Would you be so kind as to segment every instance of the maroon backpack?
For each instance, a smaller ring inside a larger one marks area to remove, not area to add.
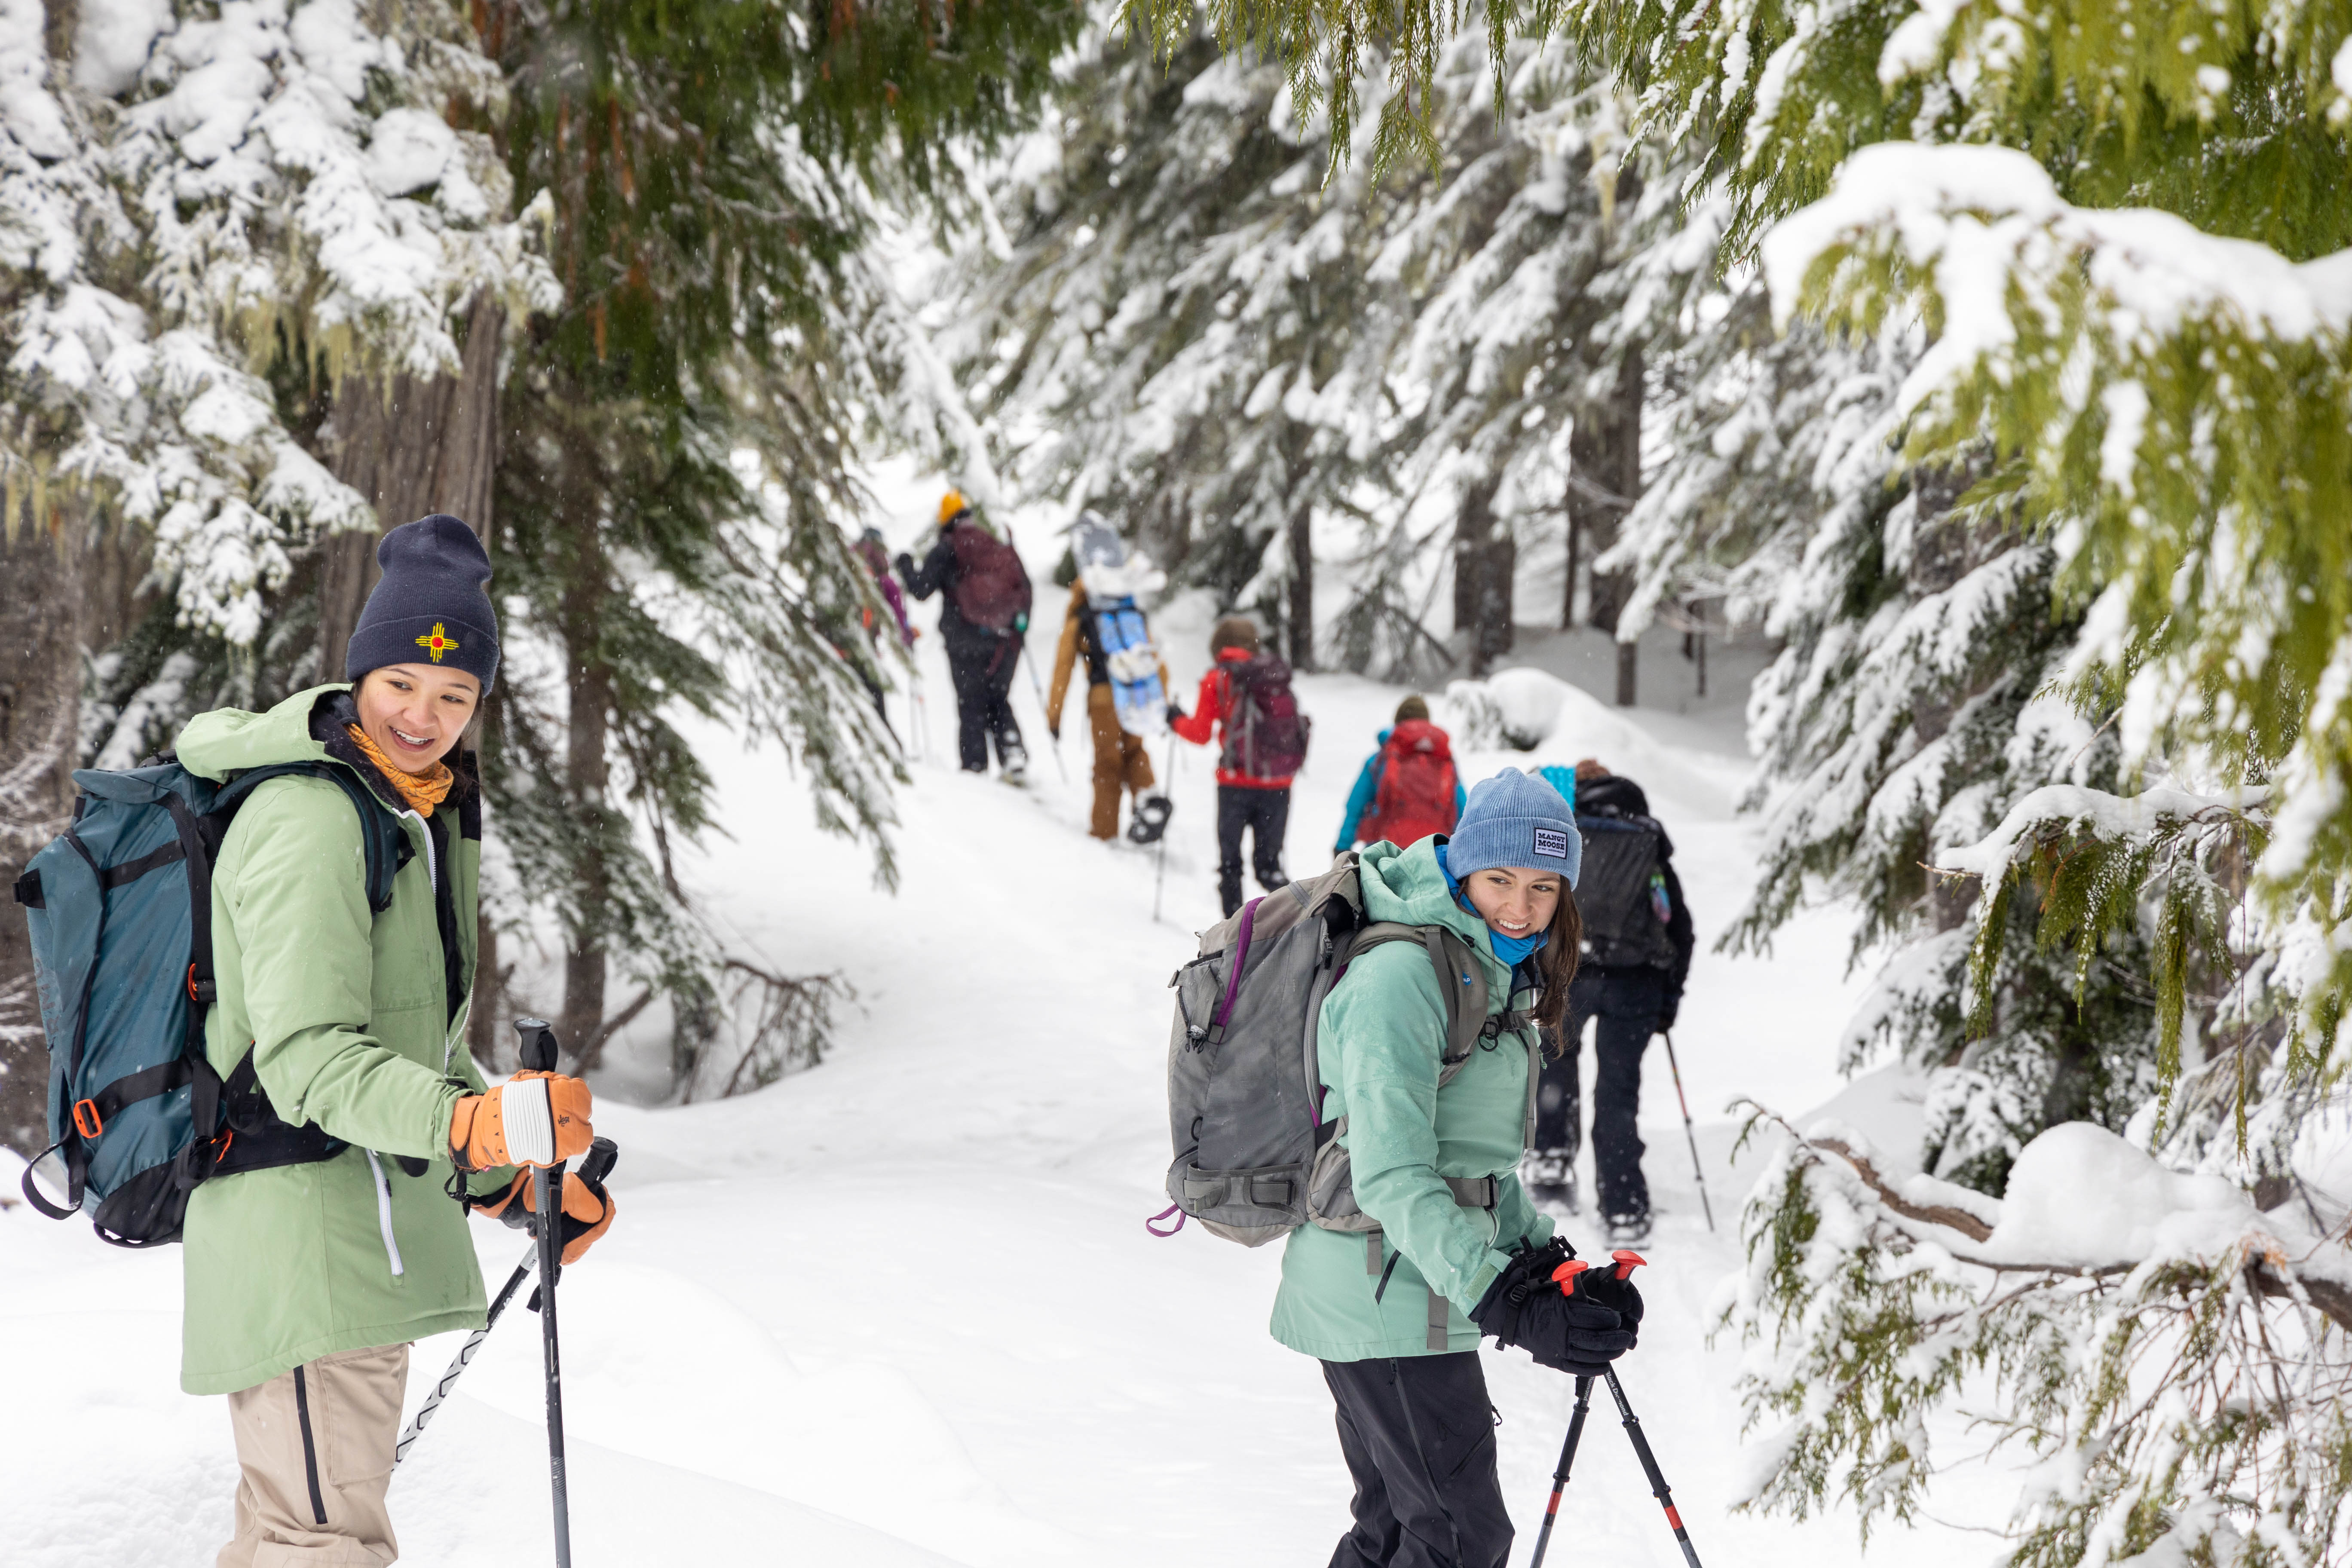
[[[1291,684],[1292,671],[1284,660],[1270,653],[1261,653],[1246,660],[1230,662],[1223,666],[1233,696],[1224,724],[1224,745],[1220,765],[1227,771],[1266,781],[1286,781],[1299,771],[1307,752],[1311,721],[1300,711]]]
[[[1000,632],[1011,631],[1032,607],[1032,584],[1014,548],[972,522],[956,523],[950,535],[958,574],[950,594],[957,613],[971,625]]]

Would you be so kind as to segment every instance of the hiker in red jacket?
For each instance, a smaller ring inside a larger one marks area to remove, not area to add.
[[[1247,617],[1231,616],[1218,623],[1210,638],[1216,663],[1202,678],[1192,714],[1171,703],[1169,715],[1173,732],[1194,744],[1208,744],[1214,727],[1221,748],[1217,770],[1221,896],[1225,914],[1230,915],[1242,904],[1242,838],[1245,828],[1253,837],[1252,868],[1262,886],[1271,892],[1287,882],[1281,861],[1293,779],[1304,761],[1309,727],[1292,693],[1290,668],[1276,655],[1261,652],[1258,630]]]
[[[1451,755],[1449,736],[1431,721],[1426,700],[1417,693],[1404,698],[1396,710],[1392,729],[1380,733],[1377,749],[1366,762],[1349,798],[1334,848],[1335,855],[1361,843],[1390,841],[1404,848],[1433,834],[1452,833],[1464,801],[1464,792]]]

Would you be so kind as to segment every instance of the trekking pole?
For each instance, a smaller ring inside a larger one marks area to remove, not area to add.
[[[1167,837],[1164,828],[1157,846],[1153,920],[1156,924],[1160,921],[1161,900],[1164,885],[1165,861],[1167,850]],[[1178,738],[1171,730],[1170,736],[1166,777],[1168,787],[1172,789],[1177,742]]]
[[[1021,644],[1022,658],[1029,672],[1041,719],[1048,718],[1043,684],[1035,668],[1034,658],[1030,657],[1024,633]],[[1069,774],[1059,746],[1058,736],[1050,721],[1047,728],[1049,741],[1061,779],[1066,784],[1069,781]]]
[[[1696,1149],[1692,1120],[1687,1105],[1670,1031],[1664,1031],[1664,1036],[1686,1132],[1686,1138],[1693,1159],[1695,1173],[1708,1228],[1712,1234],[1716,1229],[1704,1177],[1703,1166]]]
[[[566,1465],[562,1423],[560,1353],[556,1302],[562,1248],[561,1211],[564,1162],[532,1168],[533,1203],[540,1219],[537,1247],[541,1286],[538,1295],[541,1323],[556,1568],[571,1568]],[[514,1026],[522,1037],[520,1055],[523,1070],[552,1072],[557,1065],[558,1047],[551,1026],[541,1019],[516,1019]]]
[[[488,1306],[484,1325],[470,1333],[396,1443],[394,1465],[400,1465],[477,1352],[538,1260],[538,1244],[535,1239]],[[617,1149],[610,1139],[596,1138],[579,1172],[587,1182],[599,1183],[605,1179],[616,1160]]]
[[[1653,1494],[1661,1503],[1667,1521],[1689,1568],[1703,1568],[1671,1496],[1670,1490],[1636,1415],[1633,1411],[1612,1366],[1605,1373],[1608,1387],[1620,1411],[1622,1423],[1653,1489]]]
[[[1589,1412],[1590,1395],[1593,1377],[1580,1374],[1575,1378],[1575,1402],[1560,1457],[1553,1477],[1553,1485],[1528,1568],[1541,1568],[1572,1463]]]

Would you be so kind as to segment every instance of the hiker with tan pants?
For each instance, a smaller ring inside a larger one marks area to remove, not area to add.
[[[548,1164],[588,1151],[592,1096],[580,1079],[539,1072],[489,1088],[466,1047],[478,925],[479,784],[461,741],[498,669],[498,630],[481,542],[460,519],[436,514],[393,530],[378,551],[385,573],[361,617],[345,658],[351,684],[314,687],[262,713],[221,709],[191,720],[175,747],[183,766],[209,779],[287,762],[346,771],[405,837],[410,855],[393,876],[389,904],[372,909],[356,800],[329,776],[277,776],[255,786],[221,844],[211,878],[211,932],[217,999],[207,1018],[206,1054],[232,1093],[260,1097],[246,1125],[284,1144],[285,1162],[212,1178],[194,1189],[184,1220],[184,1390],[227,1396],[240,1472],[234,1537],[217,1554],[219,1568],[377,1568],[398,1556],[386,1501],[412,1341],[483,1325],[487,1302],[467,1215],[530,1204],[519,1152]],[[614,1206],[603,1192],[567,1173],[562,1208],[593,1227],[566,1247],[568,1262],[609,1225]]]

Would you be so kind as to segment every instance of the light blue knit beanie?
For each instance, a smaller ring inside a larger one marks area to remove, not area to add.
[[[1550,784],[1514,768],[1506,768],[1494,776],[1474,785],[1447,846],[1446,868],[1454,879],[1465,879],[1476,871],[1497,867],[1518,867],[1563,872],[1570,889],[1576,886],[1580,868],[1581,841],[1569,804]]]

